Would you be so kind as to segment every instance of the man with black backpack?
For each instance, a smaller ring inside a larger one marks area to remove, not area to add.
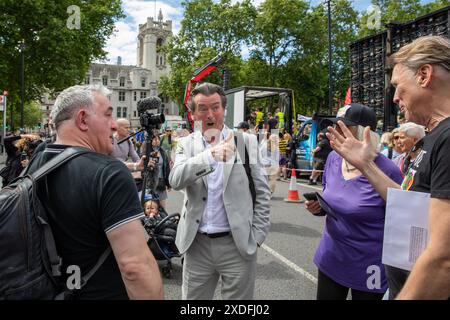
[[[62,258],[60,283],[64,284],[61,289],[72,294],[73,299],[163,299],[162,283],[157,264],[147,245],[140,219],[144,216],[138,197],[136,187],[129,171],[121,161],[109,156],[113,151],[112,136],[117,127],[112,115],[113,110],[107,97],[109,93],[106,88],[94,86],[74,86],[65,90],[58,96],[52,111],[52,117],[57,133],[57,139],[31,161],[27,174],[40,174],[34,189],[44,210],[53,235],[57,253]],[[45,174],[39,172],[40,167],[72,151],[75,155],[64,164],[56,163],[58,167]],[[46,232],[47,251],[52,251]],[[76,277],[78,271],[81,282]],[[0,291],[0,298],[5,293]]]

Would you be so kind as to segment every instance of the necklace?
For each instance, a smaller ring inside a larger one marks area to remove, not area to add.
[[[358,169],[355,167],[349,168],[349,166],[346,160],[343,160],[346,168],[346,170],[349,174],[351,171],[354,171]]]

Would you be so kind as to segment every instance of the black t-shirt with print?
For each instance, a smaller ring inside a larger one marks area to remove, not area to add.
[[[409,171],[402,185],[403,189],[420,192],[430,193],[432,198],[439,198],[450,199],[450,117],[444,120],[426,136],[416,144],[415,148],[421,148],[419,153]]]
[[[112,157],[93,152],[89,152],[70,161],[47,176],[38,186],[38,195],[46,209],[51,227],[54,235],[58,253],[63,259],[64,271],[71,265],[79,266],[83,276],[96,264],[99,258],[109,245],[107,233],[129,221],[143,217],[143,212],[138,197],[137,189],[130,173],[123,163]],[[116,261],[112,252],[103,264],[76,297],[80,299],[129,299]],[[38,155],[30,165],[29,172],[34,172],[46,162],[68,146],[59,145],[48,145],[46,149]],[[47,184],[48,192],[45,191]]]
[[[415,144],[413,150],[420,150],[418,155],[411,166],[402,183],[402,189],[419,192],[429,193],[432,198],[437,198],[450,199],[450,117],[444,120],[426,136]],[[386,268],[389,284],[390,298],[394,298],[400,291],[407,279],[409,272],[404,270],[388,266]]]

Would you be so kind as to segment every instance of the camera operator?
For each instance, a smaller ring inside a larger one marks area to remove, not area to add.
[[[161,152],[159,136],[157,132],[165,121],[165,116],[154,112],[161,109],[162,102],[160,98],[156,96],[152,96],[141,100],[137,103],[137,107],[140,119],[141,130],[146,130],[145,143],[142,147],[143,158],[142,185],[144,186],[141,195],[141,203],[144,207],[144,200],[148,189],[152,192],[160,192],[162,206],[164,207],[167,194],[165,194],[166,188],[171,186],[168,184],[169,166],[169,161],[165,152]],[[159,184],[160,172],[161,174],[161,184]]]
[[[170,167],[170,161],[168,156],[165,150],[161,147],[160,143],[160,139],[158,135],[154,135],[152,141],[152,145],[153,151],[151,152],[151,156],[150,160],[156,163],[153,170],[151,170],[151,174],[150,179],[147,180],[147,188],[155,191],[158,196],[160,204],[165,210],[167,202],[167,191],[170,191],[171,189],[169,181]],[[145,145],[143,147],[143,153],[146,149]]]
[[[19,176],[23,169],[28,165],[28,161],[31,157],[34,150],[37,146],[37,144],[31,144],[35,141],[40,141],[39,136],[30,134],[22,134],[15,136],[10,136],[5,138],[5,149],[7,154],[7,158],[6,162],[5,167],[0,170],[0,175],[3,179],[3,187],[7,186],[9,183]],[[30,149],[29,145],[33,146]]]

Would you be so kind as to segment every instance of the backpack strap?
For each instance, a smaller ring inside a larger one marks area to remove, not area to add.
[[[49,225],[42,217],[38,216],[39,221],[44,228],[44,236],[47,250],[52,269],[51,272],[54,277],[61,276],[62,259],[58,256],[52,231]],[[84,286],[100,267],[104,262],[111,252],[111,247],[109,246],[102,254],[95,265],[91,269],[86,275],[81,278],[81,288],[85,287]]]
[[[59,293],[54,297],[54,300],[73,300],[74,296],[76,295],[76,291],[81,289],[86,285],[90,278],[91,278],[104,262],[111,252],[112,251],[111,247],[108,247],[103,253],[98,260],[96,264],[86,275],[81,278],[80,289],[68,289],[66,286],[66,289]]]
[[[55,242],[52,231],[49,225],[45,219],[40,216],[36,216],[42,226],[44,231],[44,238],[46,245],[47,252],[49,260],[51,267],[51,272],[54,277],[62,276],[61,275],[62,259],[57,253]]]
[[[241,160],[244,159],[244,163],[243,163],[246,174],[248,178],[249,184],[249,188],[251,193],[253,206],[254,209],[256,198],[256,191],[253,179],[251,175],[251,172],[249,156],[246,143],[243,134],[240,132],[235,132],[234,139],[236,147],[240,156]],[[242,143],[238,143],[239,140]],[[243,155],[242,153],[244,153],[244,157]],[[244,148],[241,147],[244,146]]]
[[[59,154],[46,163],[40,168],[30,175],[36,181],[40,179],[61,166],[71,160],[83,154],[88,153],[93,151],[86,148],[78,147],[68,147],[63,151]],[[26,174],[25,170],[22,175]]]
[[[91,268],[91,269],[86,275],[81,278],[81,288],[85,287],[84,286],[89,280],[96,272],[104,262],[111,252],[112,250],[110,246],[108,246],[108,247],[102,254],[99,258],[97,262],[94,267]]]

